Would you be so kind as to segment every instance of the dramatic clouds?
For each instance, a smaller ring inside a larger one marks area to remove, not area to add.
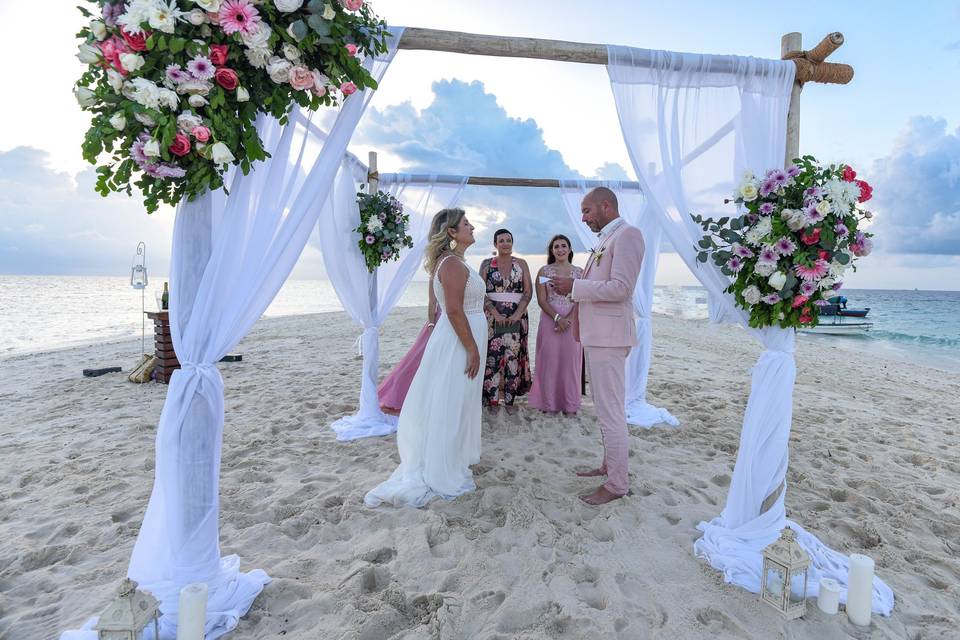
[[[414,173],[437,173],[505,177],[544,178],[584,178],[568,165],[560,153],[545,144],[542,132],[535,121],[511,118],[497,102],[496,96],[486,92],[481,82],[444,81],[433,83],[434,101],[419,113],[409,102],[368,112],[358,134],[360,142],[388,152],[402,160],[404,166],[384,169]],[[561,232],[575,237],[557,191],[549,189],[468,187],[461,204],[474,210],[474,224],[480,223],[479,244],[492,247],[492,233],[499,226],[506,226],[514,233],[517,250],[522,253],[542,253],[552,234]],[[610,179],[628,179],[626,171],[620,165],[607,163],[592,176]]]
[[[148,217],[137,197],[116,196],[104,199],[94,191],[95,175],[92,169],[82,172],[75,177],[51,170],[47,165],[48,152],[28,147],[19,147],[0,153],[0,274],[124,274],[129,269],[137,242],[143,239],[147,244],[149,265],[153,273],[166,274],[173,215],[171,210],[162,210]]]
[[[875,200],[869,203],[878,213],[877,222],[872,230],[876,233],[878,250],[899,253],[960,255],[960,129],[949,132],[945,120],[919,116],[911,119],[897,140],[890,155],[875,161],[867,179],[875,186]]]

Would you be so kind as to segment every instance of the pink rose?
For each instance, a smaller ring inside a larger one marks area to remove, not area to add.
[[[210,52],[208,57],[214,65],[218,66],[225,65],[228,55],[229,46],[225,44],[215,44],[210,46]]]
[[[348,81],[340,84],[340,91],[346,96],[351,95],[357,91],[356,85],[352,81]]]
[[[791,305],[792,308],[797,308],[805,304],[809,300],[809,296],[800,295],[795,297]]]
[[[346,45],[345,45],[348,55],[352,57],[356,55],[358,51],[358,47],[354,44],[350,43]]]
[[[195,139],[199,142],[207,142],[210,137],[210,132],[208,128],[202,125],[199,125],[194,127],[191,131],[191,133]]]
[[[106,40],[97,44],[104,58],[105,66],[110,66],[122,75],[126,75],[127,71],[123,67],[120,61],[120,54],[129,52],[130,50],[126,42],[117,36],[114,36]]]
[[[860,198],[857,200],[861,203],[868,201],[872,198],[872,193],[873,189],[866,181],[862,180],[855,180],[854,182],[860,187],[861,193]]]
[[[220,86],[229,91],[235,90],[239,84],[237,73],[231,69],[224,67],[216,68],[214,78]]]
[[[290,69],[289,76],[289,82],[292,87],[297,90],[306,90],[314,87],[315,82],[313,72],[309,69],[301,65],[296,65]]]
[[[845,165],[842,174],[842,179],[847,182],[851,182],[855,179],[857,174],[849,165]]]
[[[137,34],[130,34],[121,27],[121,35],[126,44],[134,51],[141,52],[147,50],[146,39],[150,36],[150,32],[142,31]]]
[[[356,11],[362,8],[364,1],[362,0],[341,0],[341,5],[345,8],[350,11]]]
[[[185,134],[178,132],[175,136],[173,143],[169,147],[169,151],[173,154],[180,157],[187,155],[190,151],[191,147],[190,140]]]

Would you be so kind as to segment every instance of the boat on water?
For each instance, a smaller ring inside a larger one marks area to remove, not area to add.
[[[817,326],[800,329],[802,332],[831,335],[862,335],[866,333],[873,327],[873,323],[865,320],[871,308],[857,309],[847,308],[847,298],[843,296],[836,296],[828,299],[828,304],[821,307],[819,315],[819,321]]]

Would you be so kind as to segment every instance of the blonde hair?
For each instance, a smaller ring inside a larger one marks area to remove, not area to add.
[[[451,238],[448,231],[457,227],[465,215],[465,211],[459,207],[440,210],[434,217],[431,224],[429,241],[425,251],[424,268],[431,276],[441,255],[450,250],[449,245]]]

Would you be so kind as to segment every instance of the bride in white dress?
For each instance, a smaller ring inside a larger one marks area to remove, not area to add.
[[[409,505],[422,508],[434,497],[452,499],[475,488],[470,465],[479,462],[481,445],[481,395],[483,378],[477,374],[486,356],[487,326],[483,308],[485,285],[477,273],[466,264],[463,258],[464,251],[474,242],[473,229],[461,208],[441,210],[432,220],[430,241],[426,251],[425,268],[432,276],[434,292],[442,313],[431,333],[420,364],[402,406],[398,424],[397,442],[401,463],[388,479],[367,493],[364,500],[367,505],[373,507],[386,503],[396,506]]]

